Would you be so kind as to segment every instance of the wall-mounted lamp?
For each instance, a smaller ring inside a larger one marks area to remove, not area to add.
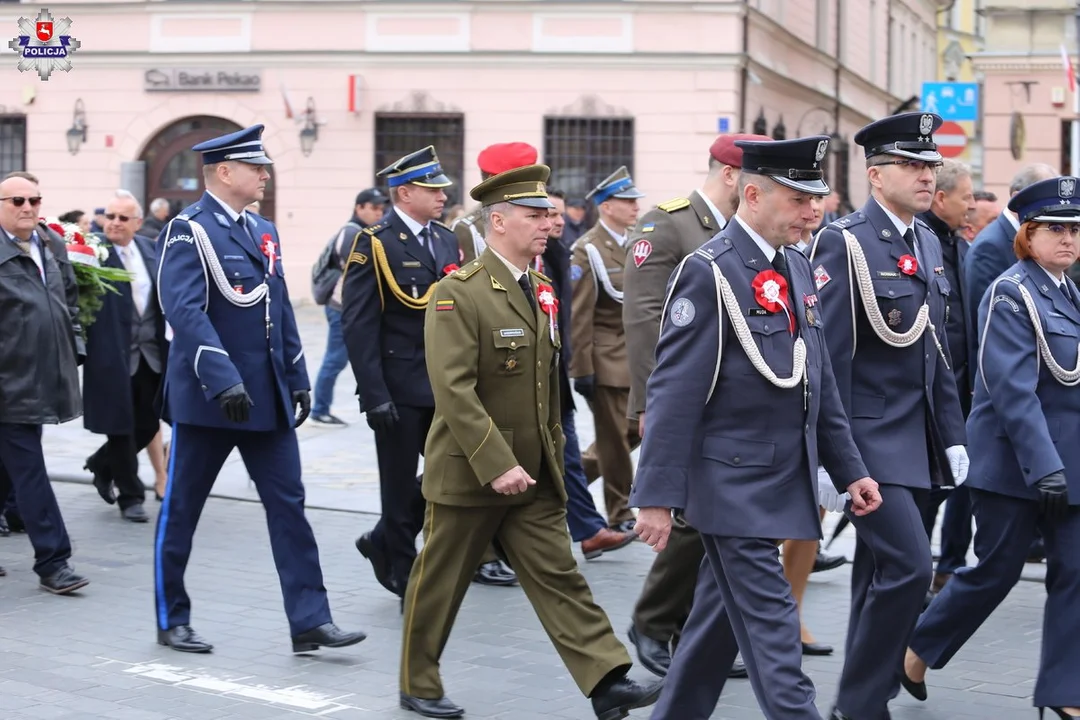
[[[304,156],[309,156],[313,150],[314,145],[318,138],[318,124],[316,118],[316,113],[315,104],[313,98],[309,96],[303,116],[304,125],[299,134],[301,150]]]
[[[774,140],[786,140],[786,126],[785,126],[781,115],[773,129],[771,135]]]
[[[767,135],[767,120],[765,116],[763,107],[759,110],[759,114],[753,123],[752,130],[753,134],[763,135]]]
[[[76,100],[74,108],[72,127],[67,130],[66,134],[67,144],[69,151],[72,155],[76,155],[81,147],[87,140],[87,133],[88,127],[83,102],[81,98]]]

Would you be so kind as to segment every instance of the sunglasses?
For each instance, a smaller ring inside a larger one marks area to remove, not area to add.
[[[19,196],[14,196],[10,197],[6,197],[0,198],[0,201],[6,200],[10,200],[15,207],[22,207],[28,200],[32,208],[33,207],[38,207],[41,203],[43,197],[40,196],[28,198]]]
[[[110,221],[118,218],[122,222],[127,222],[132,219],[131,217],[126,215],[113,213],[106,213],[105,218]]]

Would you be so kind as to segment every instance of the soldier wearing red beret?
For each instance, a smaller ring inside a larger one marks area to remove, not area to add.
[[[536,164],[538,157],[538,152],[536,148],[524,142],[495,143],[483,149],[479,154],[477,160],[482,180],[515,168]],[[463,266],[478,257],[486,247],[484,239],[484,228],[479,207],[454,223],[452,227],[459,241]]]

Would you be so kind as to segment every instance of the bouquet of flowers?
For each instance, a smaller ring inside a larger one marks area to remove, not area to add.
[[[64,223],[55,218],[44,218],[43,223],[63,238],[76,277],[78,292],[78,319],[84,331],[93,323],[102,306],[102,297],[106,291],[115,293],[119,293],[112,283],[133,281],[133,274],[123,269],[105,266],[102,263],[109,258],[109,249],[100,237],[93,235],[85,236],[76,224]]]

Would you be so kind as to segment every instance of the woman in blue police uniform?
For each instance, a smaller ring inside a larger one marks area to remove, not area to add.
[[[967,483],[977,524],[974,549],[980,560],[976,567],[959,569],[920,619],[906,655],[903,684],[914,697],[926,699],[925,670],[943,668],[1007,595],[1019,579],[1036,529],[1044,535],[1047,557],[1047,593],[1041,663],[1034,693],[1034,704],[1062,718],[1080,717],[1080,646],[1075,642],[1080,632],[1080,506],[1080,366],[1077,347],[1080,336],[1080,302],[1075,285],[1065,273],[1080,251],[1080,179],[1064,177],[1042,181],[1013,196],[1008,206],[1022,221],[1013,246],[1020,261],[998,278],[982,300],[978,314],[981,339],[973,407],[968,423],[972,459]]]
[[[280,241],[273,223],[244,210],[253,201],[262,199],[270,165],[261,141],[262,124],[193,146],[203,156],[206,193],[168,224],[159,241],[158,285],[162,309],[173,332],[165,380],[165,417],[174,424],[167,487],[159,516],[155,544],[155,593],[159,643],[183,652],[208,652],[213,648],[190,627],[190,602],[183,580],[197,522],[218,472],[233,449],[237,448],[265,506],[270,539],[290,627],[294,652],[350,645],[365,639],[363,632],[344,632],[332,623],[314,535],[304,515],[304,492],[295,427],[305,420],[310,410],[309,382],[298,332],[280,261]]]

